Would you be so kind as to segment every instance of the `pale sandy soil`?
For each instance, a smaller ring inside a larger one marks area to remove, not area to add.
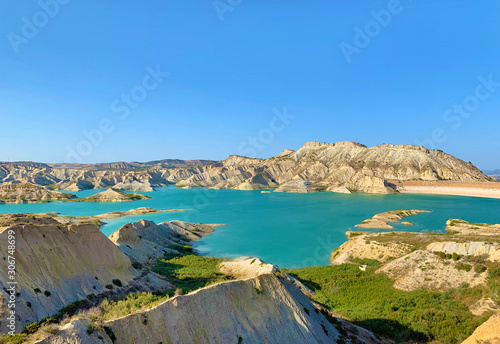
[[[500,198],[500,182],[466,182],[444,181],[401,181],[403,182],[395,181],[390,182],[397,186],[397,190],[401,193],[415,193],[430,194],[453,195],[478,197],[495,198]]]

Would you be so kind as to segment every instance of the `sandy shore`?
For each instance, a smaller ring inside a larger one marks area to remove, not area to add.
[[[394,180],[393,184],[396,185],[397,189],[400,193],[412,193],[429,194],[452,195],[477,197],[496,198],[500,198],[500,183],[478,182],[463,182],[441,181],[411,181],[395,182]]]

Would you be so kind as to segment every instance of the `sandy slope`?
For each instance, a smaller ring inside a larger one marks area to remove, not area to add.
[[[414,193],[431,194],[452,195],[495,198],[500,198],[500,183],[478,182],[441,181],[404,181],[400,182],[391,182],[397,186],[397,190],[401,193]]]

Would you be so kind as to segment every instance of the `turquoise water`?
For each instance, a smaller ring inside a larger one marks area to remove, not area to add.
[[[416,226],[396,226],[396,230],[425,231],[442,231],[448,218],[459,218],[473,222],[500,223],[500,199],[493,199],[451,196],[395,194],[391,195],[359,194],[346,195],[326,192],[306,194],[276,193],[262,193],[258,191],[195,189],[178,189],[174,187],[165,187],[146,194],[153,199],[119,203],[59,203],[0,205],[0,213],[24,213],[57,212],[69,216],[94,215],[115,211],[122,211],[145,206],[161,210],[187,208],[191,211],[134,216],[109,220],[102,230],[107,236],[126,223],[136,221],[143,218],[157,222],[176,220],[209,223],[222,223],[227,225],[216,229],[215,233],[193,244],[201,254],[232,258],[244,255],[257,256],[266,261],[284,267],[296,267],[328,264],[331,251],[346,241],[345,231],[354,229],[354,225],[380,212],[399,209],[420,209],[432,211],[407,218]],[[103,190],[88,190],[75,193],[81,198]]]

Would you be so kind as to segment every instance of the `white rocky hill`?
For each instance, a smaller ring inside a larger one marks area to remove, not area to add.
[[[267,159],[254,159],[234,155],[221,162],[202,165],[177,165],[173,168],[165,164],[147,165],[139,169],[130,169],[128,165],[117,164],[108,169],[100,169],[68,166],[64,165],[55,167],[43,164],[0,164],[0,183],[28,182],[72,191],[93,188],[113,187],[130,191],[152,191],[154,187],[176,184],[182,187],[206,187],[251,190],[269,188],[276,188],[280,191],[295,192],[308,192],[322,190],[347,193],[352,192],[388,193],[395,192],[395,187],[389,184],[387,180],[442,180],[487,182],[496,180],[484,174],[471,163],[465,162],[441,151],[430,150],[420,146],[387,144],[371,147],[367,147],[358,143],[346,141],[335,143],[308,142],[296,151],[287,149],[275,157]]]

